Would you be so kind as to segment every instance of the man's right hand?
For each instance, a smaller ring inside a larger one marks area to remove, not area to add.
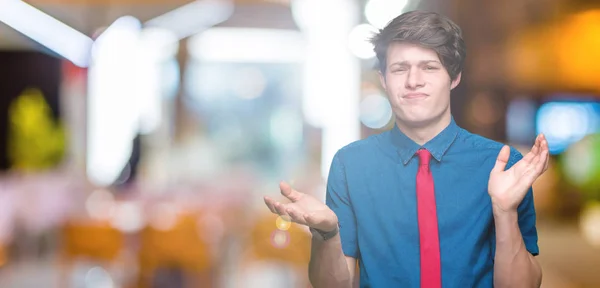
[[[280,182],[280,188],[281,194],[291,201],[291,203],[281,203],[265,196],[264,200],[269,209],[274,213],[283,216],[287,216],[291,221],[326,232],[335,230],[338,224],[338,219],[334,212],[326,205],[314,197],[304,193],[299,192],[293,189],[286,182]]]

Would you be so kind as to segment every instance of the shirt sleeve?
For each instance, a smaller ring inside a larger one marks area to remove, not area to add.
[[[350,199],[348,191],[344,167],[340,159],[339,151],[333,159],[327,182],[326,197],[326,203],[328,207],[334,211],[338,218],[339,224],[339,231],[342,245],[342,249],[345,255],[350,257],[357,258],[359,257],[359,251],[357,243],[357,237],[356,220],[353,208]]]
[[[535,256],[539,255],[538,238],[536,223],[536,213],[534,205],[533,190],[531,186],[518,208],[518,223],[526,248],[531,254]],[[506,169],[510,169],[513,165],[523,158],[522,154],[511,147],[511,155],[508,163]],[[495,230],[492,236],[492,249],[494,253],[491,255],[495,255],[496,243]]]

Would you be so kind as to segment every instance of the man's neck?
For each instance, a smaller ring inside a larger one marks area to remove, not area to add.
[[[420,125],[411,125],[405,122],[396,119],[396,123],[401,132],[405,134],[409,138],[419,145],[423,145],[432,139],[445,129],[449,125],[451,121],[451,113],[444,113],[442,116],[427,123],[424,123]]]

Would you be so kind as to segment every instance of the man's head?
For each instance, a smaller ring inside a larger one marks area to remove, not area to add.
[[[450,116],[450,91],[459,84],[466,52],[465,45],[460,28],[450,20],[436,13],[421,11],[413,11],[402,14],[393,20],[373,38],[372,42],[380,64],[380,79],[387,94],[397,119],[410,126],[420,126],[429,124],[440,119],[445,116]]]

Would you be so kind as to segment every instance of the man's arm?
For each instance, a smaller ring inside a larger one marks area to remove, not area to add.
[[[495,226],[494,253],[494,287],[540,287],[542,276],[541,267],[533,256],[538,254],[537,239],[537,232],[535,226],[535,211],[533,197],[532,185],[535,181],[548,167],[549,151],[547,141],[543,135],[538,135],[531,151],[524,157],[514,149],[511,153],[509,146],[504,146],[499,153],[496,163],[490,174],[488,186],[488,191],[491,196]],[[515,165],[509,165],[506,170],[508,162]]]
[[[527,250],[519,227],[518,218],[518,212],[510,212],[494,211],[494,217],[496,233],[496,244],[494,272],[494,287],[541,287],[542,271],[540,265],[532,254]]]
[[[349,198],[343,165],[342,165],[337,153],[332,163],[327,185],[326,204],[310,195],[299,192],[293,189],[286,183],[280,183],[281,193],[292,203],[281,203],[269,197],[264,198],[266,204],[273,213],[288,217],[294,222],[322,231],[333,231],[339,227],[338,234],[325,241],[317,232],[313,233],[311,252],[311,259],[309,265],[309,279],[314,288],[338,288],[351,288],[354,282],[357,256],[358,252],[355,217]]]
[[[309,279],[314,288],[328,287],[337,288],[352,288],[354,282],[356,267],[356,259],[344,255],[342,249],[340,236],[338,234],[331,239],[324,241],[318,237],[313,236],[312,242],[311,257],[309,265]]]

